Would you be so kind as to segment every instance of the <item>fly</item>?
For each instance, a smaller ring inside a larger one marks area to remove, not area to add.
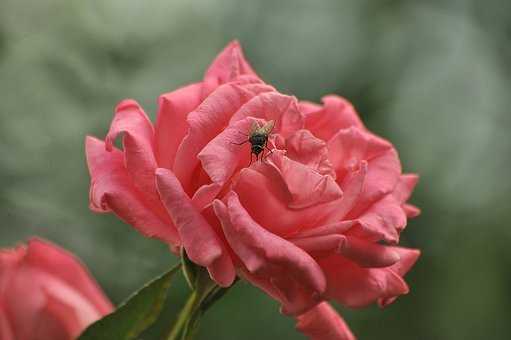
[[[271,120],[261,126],[257,122],[253,122],[248,135],[246,135],[248,139],[240,143],[233,143],[231,144],[242,145],[250,141],[251,147],[251,153],[250,165],[252,162],[252,155],[256,155],[256,161],[259,160],[259,156],[262,152],[261,159],[264,157],[264,148],[271,152],[267,145],[269,136],[274,126],[274,122],[275,121]]]

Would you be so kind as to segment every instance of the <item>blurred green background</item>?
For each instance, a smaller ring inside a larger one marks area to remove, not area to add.
[[[105,137],[115,104],[124,97],[136,98],[154,116],[157,95],[200,79],[209,62],[232,38],[240,39],[248,58],[262,78],[283,92],[316,102],[325,94],[338,93],[352,100],[369,128],[396,143],[405,171],[419,172],[422,178],[412,201],[424,211],[418,219],[412,220],[402,238],[404,244],[422,249],[423,256],[407,278],[412,292],[383,311],[375,307],[342,313],[359,339],[508,339],[511,333],[511,234],[510,221],[511,111],[511,1],[372,1],[304,0],[239,2],[234,0],[171,1],[69,0],[0,0],[0,246],[10,246],[32,235],[43,236],[73,251],[84,260],[112,300],[117,304],[144,282],[176,261],[161,242],[145,239],[111,215],[96,215],[88,210],[88,175],[84,159],[83,139],[86,134]],[[239,284],[207,314],[200,331],[199,339],[304,339],[294,329],[294,321],[280,315],[275,302],[247,284]],[[172,293],[168,314],[183,301],[186,290],[181,280]],[[144,339],[159,339],[157,327],[146,334]]]

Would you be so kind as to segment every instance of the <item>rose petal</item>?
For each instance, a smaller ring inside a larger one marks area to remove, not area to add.
[[[418,216],[421,212],[421,210],[417,207],[413,205],[409,204],[405,204],[401,206],[403,207],[402,208],[408,218],[413,218]]]
[[[335,221],[335,216],[340,201],[335,201],[324,204],[320,204],[302,209],[290,209],[289,204],[293,198],[281,176],[274,167],[264,163],[254,165],[250,168],[243,169],[234,185],[233,190],[238,194],[242,204],[252,217],[256,221],[273,233],[285,237],[290,237],[302,230],[310,229],[315,226]]]
[[[0,294],[4,293],[5,287],[11,276],[13,272],[23,259],[26,253],[26,245],[20,245],[16,247],[11,249],[0,249]],[[0,308],[1,306],[1,300],[0,302]]]
[[[395,149],[391,149],[383,154],[368,161],[368,172],[363,192],[361,194],[361,202],[374,202],[384,195],[393,191],[399,179],[401,172],[401,165],[397,153]]]
[[[353,126],[361,129],[365,129],[353,106],[348,101],[343,98],[338,96],[331,95],[322,98],[323,106],[323,110],[317,111],[308,110],[305,121],[306,129],[311,131],[315,136],[328,142],[332,136],[340,130],[348,128]]]
[[[284,182],[276,174],[274,178],[267,176],[275,171],[271,168],[266,175],[251,168],[241,170],[238,180],[234,183],[234,189],[238,195],[243,205],[247,210],[255,221],[262,223],[267,222],[266,228],[277,235],[287,235],[296,231],[296,226],[301,224],[313,226],[313,213],[308,209],[295,211],[288,208],[287,203],[291,197]],[[264,166],[268,169],[268,164]],[[275,216],[279,217],[277,220]]]
[[[308,336],[310,340],[355,340],[355,338],[343,319],[330,304],[324,302],[319,304],[307,312],[297,317],[297,321],[296,328],[301,332]]]
[[[399,254],[400,260],[389,268],[402,277],[411,269],[418,259],[421,253],[418,249],[405,248],[401,247],[392,247],[393,250]]]
[[[392,145],[388,142],[370,133],[354,127],[351,127],[337,132],[328,142],[329,159],[337,173],[339,179],[342,179],[345,175],[362,161],[370,161],[376,157],[379,156],[392,149]]]
[[[308,167],[302,164],[285,157],[281,152],[274,152],[268,158],[269,164],[273,165],[278,172],[285,183],[291,196],[291,200],[287,205],[293,209],[301,209],[340,199],[342,196],[342,191],[331,176],[320,174]]]
[[[330,175],[333,179],[337,178],[332,165],[328,157],[328,149],[324,141],[315,137],[309,130],[298,130],[286,140],[286,149],[287,151],[286,156],[293,160],[303,164],[323,175]]]
[[[321,301],[321,297],[317,293],[312,293],[308,290],[304,289],[300,282],[292,278],[283,277],[278,279],[270,278],[266,275],[259,275],[250,273],[245,268],[239,269],[239,274],[242,279],[257,287],[281,304],[280,310],[283,315],[298,315],[308,310]]]
[[[354,206],[358,200],[364,184],[365,177],[367,173],[367,162],[362,161],[358,169],[345,176],[341,184],[343,191],[343,195],[341,199],[328,203],[315,211],[314,216],[322,218],[311,225],[304,223],[306,220],[301,220],[301,226],[298,231],[292,237],[304,237],[328,235],[333,233],[340,234],[347,231],[358,222],[355,220],[343,220]]]
[[[360,198],[360,194],[361,194],[364,187],[368,169],[368,165],[366,161],[361,161],[357,169],[348,173],[343,179],[340,185],[343,191],[343,196],[340,202],[336,211],[336,218],[340,220],[344,219],[352,209],[353,209]]]
[[[66,333],[66,325],[74,333],[78,332],[93,321],[99,319],[102,315],[89,300],[76,290],[65,282],[27,263],[23,262],[11,279],[6,289],[9,293],[3,296],[6,308],[11,321],[11,325],[17,337],[21,339],[54,339],[54,336]],[[58,313],[63,311],[59,307],[66,308],[68,313]],[[72,334],[68,334],[62,339],[70,339]]]
[[[208,268],[211,277],[220,285],[226,287],[231,285],[235,277],[235,273],[233,264],[225,247],[213,229],[202,215],[196,210],[191,201],[184,191],[179,181],[172,172],[166,169],[160,168],[156,171],[157,186],[164,204],[177,228],[184,247],[190,259],[197,264]]]
[[[418,259],[420,255],[420,250],[416,249],[405,248],[399,247],[392,248],[399,254],[401,260],[389,268],[398,275],[402,277],[411,269]],[[383,308],[384,307],[394,302],[398,298],[393,296],[392,298],[383,298],[378,301],[379,306]]]
[[[400,260],[399,253],[392,247],[385,246],[352,237],[347,237],[343,235],[335,234],[312,236],[288,239],[291,242],[316,258],[321,257],[329,256],[335,253],[342,255],[356,263],[360,266],[369,268],[388,267],[394,264]]]
[[[10,330],[14,333],[15,339],[31,339],[33,336],[33,327],[38,319],[38,312],[44,305],[44,298],[41,293],[41,290],[36,277],[26,270],[21,262],[14,272],[9,277],[4,288],[1,305],[10,324]],[[23,299],[18,298],[23,295]]]
[[[374,241],[378,241],[383,240],[389,243],[396,244],[399,240],[399,232],[406,226],[407,220],[406,216],[398,201],[390,194],[372,205],[362,216],[357,219],[360,225],[353,228],[349,233],[354,236]]]
[[[401,277],[389,268],[362,268],[355,263],[339,255],[333,255],[329,257],[317,259],[327,278],[327,289],[326,296],[337,301],[345,306],[356,308],[366,306],[380,299],[385,299],[408,293],[408,287]]]
[[[355,262],[362,267],[374,268],[381,267],[387,267],[392,265],[399,261],[400,259],[399,253],[392,247],[382,245],[351,237],[347,237],[345,242],[342,243],[340,249],[340,254]]]
[[[240,169],[248,164],[251,157],[250,145],[247,141],[247,137],[242,135],[243,131],[248,131],[255,120],[252,118],[247,118],[236,122],[228,127],[207,144],[197,156],[201,163],[202,169],[207,175],[212,183],[205,184],[198,188],[192,199],[196,208],[200,210],[212,202],[221,191],[232,176]],[[245,146],[239,145],[240,137],[245,140]]]
[[[154,154],[154,133],[152,124],[143,110],[136,101],[127,99],[123,101],[118,105],[108,133],[105,139],[105,146],[108,151],[112,151],[115,139],[120,133],[124,133],[123,140],[125,163],[126,168],[133,181],[134,186],[143,193],[151,204],[158,204],[159,200],[155,186],[154,172],[157,166],[156,160]]]
[[[242,206],[236,194],[232,192],[227,197],[227,207],[219,200],[214,201],[213,206],[218,217],[221,221],[225,236],[233,250],[241,260],[255,281],[264,280],[268,286],[271,286],[278,291],[280,295],[279,299],[283,304],[283,312],[290,314],[296,314],[310,307],[318,302],[318,298],[325,288],[324,276],[316,262],[306,253],[289,242],[269,232],[255,222]]]
[[[202,83],[195,83],[165,94],[161,95],[159,99],[159,105],[155,129],[155,138],[156,142],[155,146],[156,156],[159,167],[172,169],[177,150],[181,142],[188,130],[187,115],[197,107],[201,102]]]
[[[300,238],[320,236],[325,236],[335,234],[341,235],[352,227],[357,221],[347,221],[342,221],[334,222],[309,229],[305,230],[302,230],[295,235],[296,238]]]
[[[45,304],[39,312],[34,328],[33,339],[63,339],[76,338],[87,326],[101,317],[100,314],[89,311],[89,313],[82,309],[83,305],[69,305],[60,300],[57,296],[43,289],[45,297]],[[85,313],[87,319],[80,320],[79,316],[83,317]]]
[[[349,196],[352,200],[343,208],[345,215],[341,217],[351,220],[358,218],[364,231],[370,234],[372,240],[384,239],[395,243],[399,237],[396,229],[403,228],[406,223],[406,216],[403,221],[404,215],[398,204],[396,205],[393,199],[385,197],[390,193],[392,193],[398,182],[401,175],[401,166],[396,152],[389,143],[362,130],[355,128],[350,128],[338,132],[329,142],[329,152],[332,163],[337,170],[338,179],[351,176],[349,172],[360,166],[362,161],[367,163],[367,170],[362,189],[357,196],[353,195]],[[358,234],[363,238],[369,237]]]
[[[337,169],[338,178],[350,177],[350,171],[362,162],[367,162],[367,173],[364,179],[363,187],[358,196],[351,195],[352,200],[343,209],[346,214],[340,218],[351,220],[358,220],[360,225],[351,231],[354,236],[374,241],[383,240],[393,243],[398,241],[399,233],[406,225],[406,216],[397,197],[401,199],[409,195],[410,187],[415,179],[411,177],[401,176],[401,166],[396,152],[389,143],[368,133],[355,128],[340,131],[329,141],[329,152],[334,165]]]
[[[5,340],[16,340],[15,336],[12,330],[8,320],[7,318],[6,311],[2,309],[4,308],[0,305],[0,339]]]
[[[278,133],[286,138],[296,131],[303,128],[304,124],[303,117],[298,108],[296,98],[291,96],[284,95],[274,91],[260,94],[252,99],[240,108],[231,118],[231,123],[249,117],[259,118],[268,121],[272,120],[276,123],[272,133]]]
[[[393,192],[394,197],[401,203],[405,203],[410,197],[419,179],[418,175],[414,174],[405,174],[400,176],[400,178]]]
[[[315,258],[320,257],[328,256],[334,253],[339,253],[341,248],[343,247],[343,243],[346,242],[346,237],[342,235],[335,234],[316,236],[309,237],[299,238],[292,238],[288,240],[298,247],[302,249]]]
[[[244,57],[243,52],[238,41],[234,40],[228,44],[225,48],[215,59],[206,71],[204,79],[206,87],[205,91],[207,95],[215,88],[220,85],[234,80],[243,75],[253,76],[253,77],[258,78],[258,77]]]
[[[195,208],[199,211],[201,211],[211,203],[221,191],[223,186],[217,183],[213,183],[201,186],[194,194],[192,198],[192,203]]]
[[[320,111],[324,108],[320,105],[312,102],[306,101],[299,101],[298,105],[299,107],[300,112],[306,116],[314,112]]]
[[[248,147],[250,144],[246,142],[247,138],[241,134],[248,131],[255,121],[253,118],[246,118],[236,122],[229,126],[210,141],[197,156],[201,163],[203,168],[213,182],[223,186],[239,167],[242,161],[246,166],[244,161],[249,159],[246,150],[241,146],[236,144],[245,142]]]
[[[416,185],[418,181],[418,176],[414,174],[405,174],[400,177],[400,179],[393,192],[393,196],[400,202],[402,203],[401,207],[408,218],[414,218],[420,214],[420,209],[413,205],[405,203],[410,197],[412,192]]]
[[[45,303],[43,308],[38,311],[37,324],[35,333],[43,339],[58,339],[51,336],[52,332],[58,329],[58,331],[65,330],[72,337],[76,336],[89,325],[108,313],[100,312],[86,299],[72,287],[64,285],[57,281],[40,279],[42,284],[41,289],[44,296]],[[37,280],[36,275],[33,280]],[[112,312],[111,308],[108,312]]]
[[[112,211],[128,224],[132,225],[145,236],[158,238],[173,245],[180,245],[180,240],[176,230],[166,212],[157,209],[158,205],[151,205],[137,190],[133,185],[132,181],[124,166],[123,154],[114,147],[111,152],[107,152],[103,142],[91,137],[86,137],[86,149],[87,161],[91,177],[90,198],[90,208],[97,212],[107,212]]]
[[[227,126],[230,118],[243,104],[259,93],[272,90],[272,88],[258,83],[254,84],[229,83],[219,87],[208,97],[193,111],[187,116],[187,120],[189,127],[188,133],[181,143],[177,151],[173,171],[182,184],[189,196],[193,195],[200,183],[192,183],[195,171],[199,164],[199,160],[197,156],[202,149]]]
[[[197,156],[200,160],[203,168],[214,183],[223,186],[228,180],[239,168],[248,164],[249,160],[252,156],[250,151],[244,151],[251,146],[247,141],[248,137],[248,133],[252,125],[256,120],[252,117],[264,118],[270,120],[277,120],[280,128],[290,131],[295,128],[282,118],[292,113],[289,109],[294,99],[294,98],[271,92],[269,93],[263,93],[254,97],[246,103],[234,114],[228,127],[222,131],[207,144]],[[245,142],[246,147],[234,144]],[[271,112],[270,116],[267,112]]]
[[[76,257],[58,246],[48,243],[36,238],[32,238],[28,242],[27,252],[24,259],[24,263],[44,271],[51,275],[60,279],[78,291],[103,315],[109,313],[113,310],[113,306],[103,292],[92,276]]]

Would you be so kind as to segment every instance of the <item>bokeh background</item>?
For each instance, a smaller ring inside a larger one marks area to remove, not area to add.
[[[511,225],[510,193],[511,141],[511,2],[466,0],[436,1],[302,0],[241,2],[233,0],[172,1],[100,0],[0,0],[0,246],[9,246],[36,234],[69,248],[83,259],[114,302],[119,303],[144,282],[176,262],[161,242],[145,239],[111,215],[96,215],[88,210],[88,176],[84,159],[84,135],[105,136],[117,101],[127,97],[138,99],[148,111],[154,113],[158,95],[199,79],[210,61],[232,38],[240,39],[248,58],[262,78],[284,92],[316,102],[327,93],[341,94],[353,102],[368,126],[397,145],[405,170],[421,174],[421,180],[412,201],[424,211],[418,219],[412,220],[402,238],[405,245],[421,248],[424,254],[407,279],[412,291],[382,312],[377,308],[342,312],[359,339],[508,339],[511,333]],[[277,303],[247,284],[239,284],[205,316],[198,339],[305,339],[294,330],[294,322],[278,313]],[[166,314],[179,307],[187,291],[181,280],[174,288]],[[161,339],[162,322],[144,335],[143,339]]]

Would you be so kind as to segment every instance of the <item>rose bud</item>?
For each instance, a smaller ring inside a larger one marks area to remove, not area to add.
[[[90,206],[96,212],[112,212],[146,236],[158,238],[175,250],[183,246],[191,261],[208,269],[211,278],[221,286],[229,286],[237,275],[263,290],[281,303],[283,314],[298,317],[298,328],[314,339],[337,339],[342,332],[347,340],[353,337],[344,323],[324,301],[335,300],[347,307],[363,307],[375,302],[383,307],[409,291],[403,277],[419,257],[419,251],[396,246],[409,217],[417,216],[420,210],[407,203],[418,178],[415,174],[403,174],[397,151],[390,142],[370,132],[363,124],[353,106],[345,99],[332,95],[324,97],[321,104],[298,101],[295,97],[282,94],[262,81],[248,64],[237,42],[232,42],[214,60],[201,81],[161,95],[155,125],[151,122],[139,104],[129,98],[117,106],[108,134],[103,142],[90,136],[86,141],[87,160],[91,177]],[[268,134],[246,143],[257,129],[269,125]],[[114,147],[114,140],[122,133],[122,150]],[[254,163],[252,156],[259,153],[258,158]]]
[[[34,238],[29,241],[27,245],[20,245],[13,249],[0,249],[0,340],[68,340],[76,338],[87,326],[113,310],[113,306],[83,265],[70,253],[50,243]]]

